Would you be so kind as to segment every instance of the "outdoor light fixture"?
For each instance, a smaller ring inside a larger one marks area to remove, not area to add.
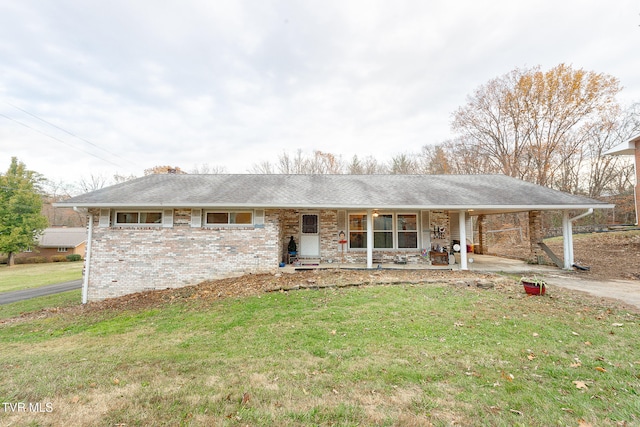
[[[379,216],[378,211],[377,209],[373,211],[372,217],[377,218]]]

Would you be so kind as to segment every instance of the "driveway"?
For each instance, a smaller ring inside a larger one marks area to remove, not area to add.
[[[558,274],[545,274],[545,280],[549,285],[561,287],[585,292],[598,297],[617,299],[634,306],[640,309],[640,281],[630,280],[597,280],[585,279],[565,274],[560,273]]]
[[[50,295],[76,289],[80,289],[82,286],[82,279],[35,288],[9,292],[0,293],[0,305],[16,302],[36,297]]]

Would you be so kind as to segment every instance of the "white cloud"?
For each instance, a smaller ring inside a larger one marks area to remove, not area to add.
[[[281,152],[322,150],[350,158],[355,154],[388,160],[394,154],[419,150],[421,146],[450,138],[449,122],[452,114],[479,85],[519,67],[552,67],[560,63],[617,76],[625,88],[620,99],[627,103],[640,101],[640,60],[635,51],[640,43],[640,8],[631,1],[492,1],[326,1],[232,2],[188,1],[183,2],[127,1],[104,2],[71,0],[48,3],[26,0],[10,4],[0,17],[0,99],[0,112],[14,120],[0,116],[0,170],[8,166],[11,155],[48,177],[72,181],[92,173],[142,174],[144,168],[167,163],[187,169],[203,164],[225,166],[229,172],[245,172],[252,164],[268,160],[275,162]],[[19,107],[81,137],[73,137],[11,106]]]

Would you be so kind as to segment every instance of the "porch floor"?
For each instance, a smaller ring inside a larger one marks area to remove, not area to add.
[[[469,254],[468,271],[487,272],[530,273],[556,273],[562,270],[554,266],[531,264],[521,260],[505,258],[488,255]],[[399,270],[438,270],[459,271],[460,267],[459,260],[455,264],[445,265],[431,265],[427,263],[409,263],[405,264],[387,263],[378,264],[374,263],[372,269]],[[354,270],[367,269],[367,264],[331,262],[333,263],[322,262],[317,265],[288,265],[280,268],[280,271],[290,273],[297,271],[320,269],[350,269]]]

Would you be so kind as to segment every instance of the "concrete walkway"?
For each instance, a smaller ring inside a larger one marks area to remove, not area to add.
[[[0,305],[7,304],[24,300],[37,297],[55,294],[71,290],[80,289],[82,286],[82,279],[34,288],[16,291],[0,293]]]

